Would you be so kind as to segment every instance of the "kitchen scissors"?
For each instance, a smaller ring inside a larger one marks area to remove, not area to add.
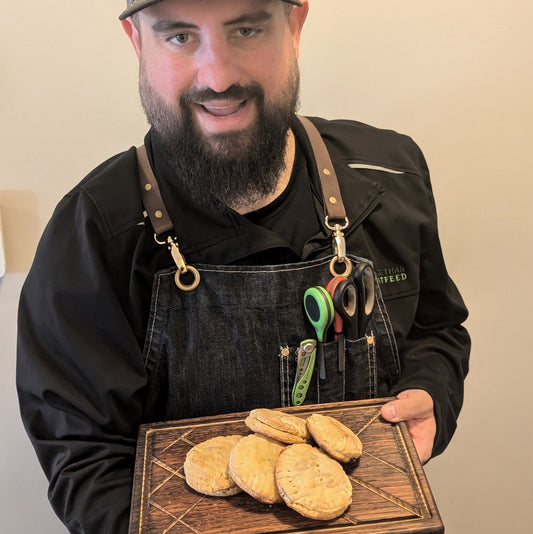
[[[327,330],[333,321],[335,309],[330,295],[326,289],[321,286],[314,286],[307,289],[304,294],[304,307],[308,318],[316,331],[318,342],[317,352],[319,367],[319,375],[322,380],[326,378],[324,350],[323,344]]]
[[[365,333],[369,320],[374,308],[375,302],[375,284],[374,271],[372,265],[367,262],[361,262],[354,266],[353,275],[354,282],[357,289],[357,300],[358,304],[357,319],[357,326],[358,334],[362,335]]]
[[[354,282],[345,276],[336,276],[331,279],[326,288],[332,298],[335,310],[335,314],[333,323],[338,345],[338,370],[343,373],[345,365],[345,334],[351,339],[356,339],[358,331],[357,306],[357,289]]]

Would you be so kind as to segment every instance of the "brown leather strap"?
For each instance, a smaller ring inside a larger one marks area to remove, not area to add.
[[[344,223],[346,218],[346,213],[340,191],[336,174],[327,149],[323,140],[319,132],[310,120],[302,116],[298,116],[308,136],[312,146],[323,193],[325,210],[331,225],[335,221]]]
[[[158,236],[173,230],[173,225],[161,195],[158,184],[148,159],[145,146],[143,145],[136,149],[142,197],[144,206],[147,212],[155,232]]]
[[[177,267],[175,275],[175,282],[178,288],[184,291],[191,291],[197,288],[200,282],[200,272],[194,267],[187,264],[180,251],[177,239],[174,233],[173,224],[163,200],[159,189],[157,181],[150,165],[145,146],[143,145],[136,149],[142,198],[144,206],[147,212],[155,232],[154,237],[157,243],[167,246]],[[187,273],[192,273],[192,280],[186,280],[181,277]],[[167,236],[163,236],[166,232]]]

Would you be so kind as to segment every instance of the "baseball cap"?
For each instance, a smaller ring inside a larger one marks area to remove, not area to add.
[[[158,3],[163,0],[127,0],[127,8],[123,11],[119,17],[120,20],[124,20],[137,12],[145,8]],[[302,6],[302,2],[298,0],[281,0],[286,2],[300,7]]]

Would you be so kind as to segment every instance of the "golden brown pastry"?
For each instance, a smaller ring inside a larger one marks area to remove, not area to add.
[[[249,414],[245,421],[246,426],[254,432],[258,433],[287,444],[304,443],[309,440],[309,434],[305,419],[279,411],[275,410],[261,408],[252,410]]]
[[[317,448],[307,444],[295,444],[289,446],[282,451],[276,465],[276,481],[279,493],[287,505],[302,515],[316,520],[328,520],[339,516],[349,507],[352,501],[352,485],[348,477],[339,463]]]
[[[229,473],[236,484],[242,489],[256,499],[264,503],[270,504],[283,502],[277,488],[275,478],[275,468],[279,455],[286,445],[278,441],[259,434],[251,434],[241,439],[232,449],[229,461]]]
[[[359,438],[347,427],[335,418],[317,413],[312,415],[307,418],[307,425],[309,432],[319,447],[327,453],[333,458],[341,462],[349,462],[360,457],[362,453],[362,444]]]
[[[218,436],[197,444],[188,451],[184,464],[184,471],[187,484],[197,492],[212,496],[226,496],[235,495],[243,490],[234,482],[229,473],[229,459],[231,451],[243,436],[239,435],[231,435],[229,436]]]

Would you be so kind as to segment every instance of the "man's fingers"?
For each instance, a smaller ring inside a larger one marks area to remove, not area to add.
[[[405,390],[398,394],[396,399],[384,405],[381,410],[382,415],[388,422],[395,422],[406,421],[418,454],[423,463],[427,461],[431,457],[434,439],[436,434],[436,423],[433,411],[433,401],[430,395],[426,391],[420,390]]]
[[[390,402],[384,405],[381,410],[382,415],[388,422],[396,422],[431,417],[433,414],[433,401],[430,395],[425,390],[406,390],[398,394],[397,399]]]

